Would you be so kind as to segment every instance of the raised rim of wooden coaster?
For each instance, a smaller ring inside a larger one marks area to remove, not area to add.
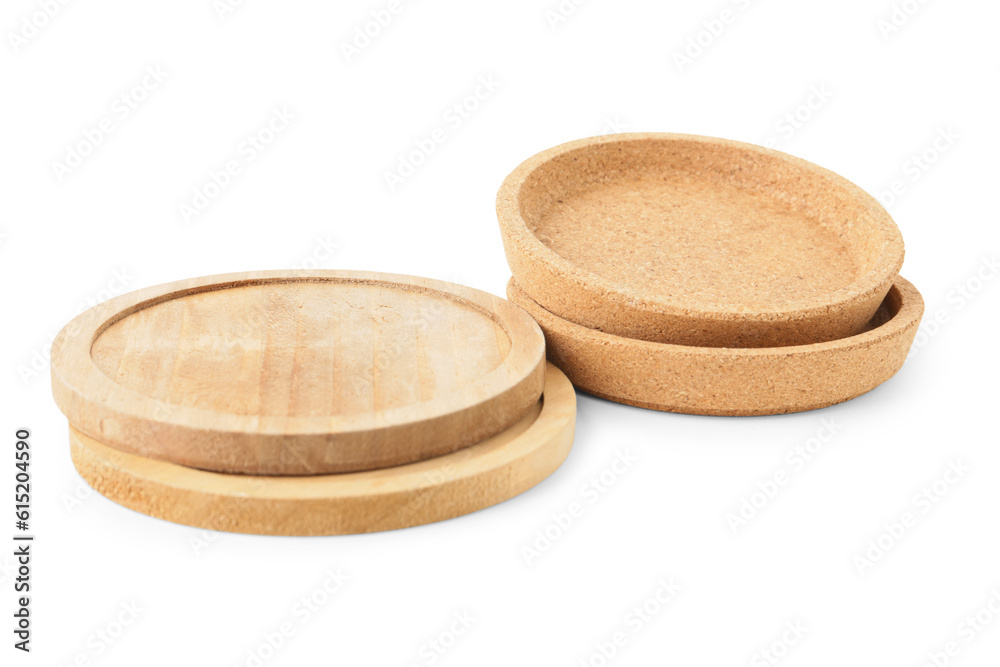
[[[504,181],[497,196],[497,212],[508,262],[519,286],[548,311],[585,327],[640,340],[712,347],[769,347],[836,340],[858,333],[873,316],[903,264],[903,239],[891,217],[875,199],[843,177],[804,160],[773,150],[736,141],[682,134],[636,133],[603,136],[573,141],[544,151],[523,162]]]
[[[420,525],[464,515],[507,500],[540,483],[560,466],[572,448],[577,400],[571,383],[554,365],[547,364],[544,395],[515,425],[483,442],[440,457],[393,468],[340,474],[297,477],[250,476],[209,472],[136,456],[103,444],[70,427],[71,456],[79,473],[94,489],[116,503],[144,514],[176,523],[213,530],[266,535],[329,535],[374,532]]]
[[[629,339],[585,328],[562,319],[542,308],[511,280],[506,288],[510,299],[533,315],[545,332],[549,361],[562,369],[578,389],[602,398],[644,408],[699,415],[744,416],[777,414],[806,411],[840,403],[864,394],[892,377],[902,366],[916,334],[925,305],[920,294],[911,283],[899,276],[865,332],[840,340],[806,345],[769,348],[719,348],[682,346]]]
[[[141,456],[219,472],[295,475],[335,473],[380,468],[436,457],[484,440],[516,423],[537,401],[544,385],[544,339],[535,321],[504,299],[472,288],[424,278],[371,272],[290,270],[237,273],[195,278],[152,287],[116,297],[81,314],[64,328],[52,345],[52,384],[55,400],[73,427],[105,444]]]

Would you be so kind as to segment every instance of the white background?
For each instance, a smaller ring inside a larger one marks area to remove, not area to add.
[[[13,532],[13,433],[21,425],[33,429],[34,652],[13,651],[11,549],[2,547],[4,665],[247,665],[267,634],[290,620],[296,632],[263,665],[429,665],[431,639],[450,644],[433,665],[769,664],[760,652],[782,640],[787,622],[806,628],[780,665],[923,664],[953,639],[959,652],[947,664],[994,665],[1000,652],[1000,617],[969,637],[963,624],[1000,591],[997,307],[1000,285],[989,262],[1000,248],[996,208],[1000,57],[996,2],[907,1],[891,32],[892,1],[722,0],[698,3],[592,0],[555,21],[558,2],[408,2],[349,62],[342,47],[388,2],[246,2],[221,16],[211,0],[168,3],[70,2],[45,21],[32,0],[4,2],[0,56],[0,212],[3,330],[1,540]],[[50,339],[80,309],[113,293],[203,274],[300,266],[378,270],[448,279],[502,295],[508,275],[494,214],[494,194],[507,172],[534,152],[570,140],[614,130],[684,132],[766,143],[836,171],[877,195],[899,180],[904,191],[888,206],[906,238],[905,276],[922,290],[928,309],[915,351],[896,378],[862,398],[825,410],[775,418],[703,418],[646,411],[580,396],[576,446],[564,466],[540,486],[500,506],[439,524],[374,535],[302,539],[213,534],[144,517],[86,491],[69,460],[65,420],[51,401],[46,357]],[[241,172],[187,223],[180,211],[229,159],[241,160]],[[529,565],[523,551],[572,502],[583,502],[586,512]],[[791,478],[735,533],[726,518],[780,469]],[[918,519],[872,566],[859,571],[856,558],[906,511]],[[446,140],[392,191],[384,177],[440,126]],[[306,621],[292,609],[338,568],[350,580]],[[277,107],[296,118],[250,161],[239,145],[266,125]],[[580,489],[627,450],[637,461],[591,504]],[[672,577],[682,590],[640,626],[625,617]],[[945,474],[951,460],[969,468],[925,513],[913,496]],[[68,174],[55,167],[107,118],[113,130]],[[837,424],[836,435],[801,469],[785,458],[819,433],[824,420]],[[498,83],[458,124],[448,110],[475,93],[481,76]],[[107,647],[96,637],[135,601],[139,617]],[[596,647],[620,630],[628,641],[607,661]],[[452,618],[467,611],[476,620],[451,642]],[[688,64],[677,65],[691,38],[707,45]],[[166,78],[140,91],[147,67],[160,67]],[[121,95],[144,98],[123,119]],[[911,160],[926,151],[933,163],[923,170]]]

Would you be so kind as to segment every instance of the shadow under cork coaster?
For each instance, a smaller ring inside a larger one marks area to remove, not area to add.
[[[874,315],[902,265],[904,249],[900,232],[886,210],[871,196],[839,175],[784,153],[739,142],[689,135],[651,133],[612,135],[571,142],[539,153],[518,166],[505,180],[497,197],[497,210],[508,262],[519,286],[548,312],[585,327],[634,339],[674,344],[719,347],[763,347],[833,341],[858,333]]]

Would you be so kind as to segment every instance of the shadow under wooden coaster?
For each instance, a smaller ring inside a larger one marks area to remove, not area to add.
[[[204,277],[157,286],[114,298],[80,315],[64,328],[52,346],[52,383],[55,400],[74,428],[109,446],[143,456],[202,469],[253,474],[322,474],[388,467],[439,456],[484,440],[518,422],[538,399],[544,384],[544,338],[533,320],[506,300],[468,287],[416,277],[352,271],[269,271]]]
[[[744,143],[698,136],[648,133],[605,136],[571,142],[545,151],[525,161],[506,178],[498,194],[497,211],[508,263],[519,286],[550,313],[585,327],[635,339],[674,344],[719,347],[767,347],[837,340],[859,332],[874,315],[901,267],[904,250],[900,233],[887,211],[872,197],[839,175],[788,154]]]
[[[924,310],[923,298],[912,284],[899,277],[864,332],[841,340],[806,345],[768,348],[721,348],[681,346],[629,339],[589,329],[563,320],[542,308],[511,280],[506,288],[510,299],[530,313],[545,331],[549,360],[563,370],[577,388],[602,398],[639,407],[690,414],[739,416],[776,414],[805,411],[839,403],[864,394],[892,377],[904,363]]]
[[[72,461],[83,478],[101,494],[126,507],[151,516],[186,525],[220,531],[275,535],[328,535],[371,532],[415,526],[460,516],[504,501],[540,483],[561,465],[572,447],[577,400],[572,385],[555,366],[547,364],[544,395],[517,424],[483,442],[437,458],[386,469],[327,475],[295,477],[253,476],[209,472],[144,458],[109,447],[70,427]]]

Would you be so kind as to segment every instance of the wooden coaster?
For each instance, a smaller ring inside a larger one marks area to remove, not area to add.
[[[64,328],[52,345],[52,383],[55,400],[73,427],[107,445],[142,456],[209,470],[255,474],[300,475],[355,471],[399,465],[446,454],[481,441],[512,426],[537,402],[544,384],[544,338],[531,318],[502,298],[459,285],[409,276],[345,271],[268,271],[204,277],[153,287],[114,298],[80,315]]]
[[[479,444],[436,458],[393,468],[350,473],[296,477],[250,476],[210,472],[140,457],[105,445],[70,427],[71,456],[79,473],[95,490],[117,503],[147,515],[190,526],[222,531],[274,535],[328,535],[372,532],[420,525],[463,515],[502,502],[540,483],[562,464],[572,445],[576,407],[575,391],[565,376],[550,363],[546,370],[544,396],[512,427]]]
[[[497,211],[508,261],[515,279],[525,292],[550,312],[582,326],[629,338],[674,344],[719,347],[765,347],[837,340],[862,331],[886,295],[903,261],[903,240],[893,220],[875,199],[844,178],[798,158],[750,144],[697,136],[653,133],[603,136],[564,144],[531,157],[506,178],[498,194]]]
[[[533,301],[513,280],[508,284],[508,297],[530,313],[545,331],[549,360],[563,370],[577,388],[602,398],[639,407],[701,415],[763,415],[804,411],[836,404],[864,394],[892,377],[904,363],[925,307],[917,289],[907,281],[899,277],[863,333],[835,341],[798,346],[741,349],[681,346],[629,339],[581,327],[553,315]]]

